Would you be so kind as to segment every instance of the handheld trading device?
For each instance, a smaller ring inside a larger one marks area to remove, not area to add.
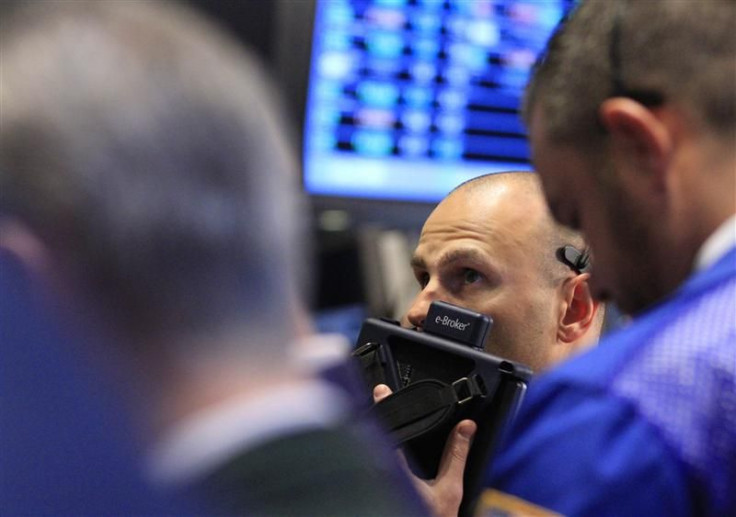
[[[523,365],[494,356],[483,351],[483,344],[493,321],[484,315],[440,301],[431,304],[425,321],[424,332],[400,327],[398,322],[380,319],[369,319],[364,322],[353,355],[359,359],[370,391],[378,384],[387,384],[394,393],[373,406],[372,410],[385,425],[394,439],[407,454],[412,470],[419,476],[427,479],[435,477],[448,435],[457,423],[464,419],[473,419],[478,427],[465,469],[463,501],[459,515],[471,515],[482,484],[483,473],[507,423],[514,417],[532,373]]]

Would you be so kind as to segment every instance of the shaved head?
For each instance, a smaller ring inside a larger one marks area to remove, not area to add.
[[[539,257],[539,264],[551,282],[556,282],[570,270],[555,257],[556,250],[568,244],[583,252],[587,247],[586,242],[580,233],[557,223],[552,216],[545,201],[541,181],[536,173],[528,171],[511,171],[506,172],[486,174],[469,180],[461,184],[450,192],[446,199],[454,195],[487,196],[502,189],[517,200],[518,209],[524,212],[528,218],[534,221],[533,234],[528,236],[527,246],[537,245],[535,256]]]
[[[580,299],[589,299],[585,275],[581,275],[556,258],[557,249],[568,244],[582,250],[584,245],[582,237],[555,224],[545,202],[541,186],[536,174],[525,172],[510,172],[482,176],[461,184],[441,201],[425,222],[411,265],[421,289],[406,316],[407,323],[422,328],[430,303],[436,300],[446,301],[490,316],[494,321],[484,347],[489,353],[524,363],[536,370],[542,370],[567,356],[583,342],[576,337],[569,340],[565,335],[568,308]],[[585,309],[578,313],[594,318],[598,306],[586,302]],[[583,295],[573,302],[573,291]],[[591,327],[587,322],[581,336]],[[598,322],[594,334],[601,328]]]

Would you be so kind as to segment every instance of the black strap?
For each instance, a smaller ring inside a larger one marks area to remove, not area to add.
[[[389,429],[392,437],[396,439],[398,443],[403,443],[446,423],[453,415],[457,407],[479,397],[484,395],[475,378],[464,377],[451,384],[447,384],[437,380],[429,379],[416,382],[394,393],[374,406],[373,410]]]

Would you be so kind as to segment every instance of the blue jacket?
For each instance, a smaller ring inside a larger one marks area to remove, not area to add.
[[[674,295],[649,310],[628,327],[603,340],[599,346],[534,382],[505,447],[493,464],[489,485],[565,515],[686,516],[736,516],[736,249],[732,249],[713,266],[692,276]]]

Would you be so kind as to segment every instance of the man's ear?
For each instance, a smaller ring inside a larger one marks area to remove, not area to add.
[[[587,272],[570,278],[563,285],[564,310],[559,321],[557,337],[560,342],[572,344],[582,340],[595,323],[597,312],[599,308],[599,302],[593,298],[588,281],[590,276]]]
[[[599,108],[599,120],[610,135],[613,149],[624,152],[630,169],[640,174],[634,181],[640,182],[649,180],[649,186],[659,191],[666,189],[668,179],[666,174],[673,152],[674,135],[671,121],[661,112],[655,112],[631,99],[618,97],[604,101]]]

